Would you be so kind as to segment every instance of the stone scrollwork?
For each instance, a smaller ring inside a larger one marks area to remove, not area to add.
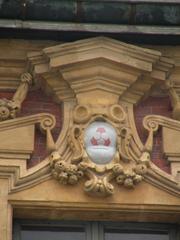
[[[4,99],[0,99],[0,121],[3,121],[9,119],[15,118],[17,113],[20,111],[22,102],[25,100],[29,87],[32,83],[32,78],[31,74],[26,72],[21,75],[21,82],[14,95],[12,99],[13,100]]]
[[[50,156],[52,173],[53,177],[63,184],[75,184],[84,176],[89,179],[85,183],[84,189],[87,193],[94,194],[97,196],[106,196],[114,193],[113,181],[117,183],[117,185],[122,185],[127,188],[134,188],[136,184],[137,184],[143,180],[143,176],[146,174],[150,157],[148,151],[137,152],[135,145],[136,144],[131,127],[128,124],[128,117],[123,107],[118,104],[115,104],[108,107],[93,107],[89,105],[77,105],[73,112],[73,125],[68,134],[68,147],[71,153],[67,159],[62,158],[56,150]]]

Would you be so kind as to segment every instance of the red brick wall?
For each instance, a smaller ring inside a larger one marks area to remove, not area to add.
[[[154,114],[160,115],[168,117],[171,117],[171,113],[172,111],[170,101],[168,97],[150,97],[142,102],[141,101],[139,105],[134,108],[135,120],[138,133],[142,142],[145,142],[147,135],[144,129],[143,130],[142,122],[143,118],[147,115]],[[168,173],[170,173],[170,167],[163,155],[162,148],[162,133],[160,129],[156,135],[155,135],[154,139],[154,143],[152,155],[152,160],[157,166],[163,170]]]

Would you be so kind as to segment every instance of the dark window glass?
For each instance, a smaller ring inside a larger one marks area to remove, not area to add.
[[[136,230],[129,230],[124,231],[119,229],[107,229],[109,230],[105,230],[105,240],[169,240],[169,233],[165,231],[160,232],[156,231],[157,232],[151,231],[142,232],[144,231],[142,230],[141,232]]]
[[[105,233],[105,240],[169,240],[169,238],[168,234],[163,234],[147,233],[122,233],[112,232],[109,232]]]
[[[74,221],[70,222],[41,220],[37,221],[29,220],[15,220],[14,224],[13,233],[13,240],[180,240],[179,235],[180,231],[179,230],[178,225],[167,224],[139,223],[129,223],[107,222],[82,222]]]
[[[78,240],[85,240],[85,231],[83,228],[79,227],[71,227],[62,226],[58,227],[40,227],[36,228],[24,227],[21,229],[21,240],[71,240],[73,239]]]

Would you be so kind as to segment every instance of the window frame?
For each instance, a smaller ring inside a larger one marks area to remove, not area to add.
[[[169,235],[169,240],[179,240],[179,237],[180,225],[176,224],[162,223],[148,223],[144,222],[144,223],[131,222],[127,223],[123,222],[119,223],[117,222],[115,223],[107,222],[103,224],[104,228],[109,229],[116,228],[122,230],[122,232],[126,231],[135,231],[144,233],[151,232],[161,232],[168,233]]]
[[[35,227],[35,228],[39,226],[40,227],[60,227],[64,226],[69,227],[81,227],[85,229],[85,232],[86,240],[91,240],[91,227],[89,222],[83,221],[85,222],[79,221],[66,221],[48,220],[31,220],[15,219],[13,225],[13,232],[12,234],[13,238],[11,239],[20,240],[21,240],[21,229],[24,227]]]
[[[32,220],[16,219],[14,220],[13,229],[13,240],[22,240],[21,237],[21,231],[22,227],[46,227],[44,226],[53,227],[63,226],[70,227],[84,227],[85,231],[86,240],[104,240],[105,238],[105,229],[118,229],[120,233],[121,232],[129,231],[148,232],[164,232],[169,234],[169,240],[179,240],[180,234],[180,225],[176,224],[154,223],[149,223],[143,222],[139,223],[135,222],[110,222],[104,221],[106,222],[98,221],[69,221],[47,220]]]

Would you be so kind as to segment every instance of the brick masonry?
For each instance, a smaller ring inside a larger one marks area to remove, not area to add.
[[[26,116],[39,113],[46,112],[55,115],[57,123],[55,128],[53,132],[53,136],[55,140],[56,140],[60,132],[62,123],[62,118],[63,118],[61,109],[61,105],[54,103],[51,97],[47,97],[43,92],[38,91],[34,92],[30,92],[27,97],[22,106],[22,110],[19,116]],[[134,108],[135,120],[139,136],[143,143],[146,141],[147,135],[143,128],[142,123],[143,117],[149,114],[155,114],[162,115],[167,117],[171,117],[171,113],[172,111],[170,101],[168,97],[150,97],[143,101],[138,105]],[[170,167],[163,155],[162,148],[162,142],[161,129],[154,138],[154,144],[152,156],[152,161],[159,167],[166,172],[170,174]],[[40,131],[36,131],[35,144],[35,150],[31,158],[28,162],[28,168],[32,167],[44,159],[47,154],[45,149],[46,143],[46,139],[44,135]],[[4,92],[0,94],[0,98],[6,98],[10,99],[14,93],[11,92]]]

